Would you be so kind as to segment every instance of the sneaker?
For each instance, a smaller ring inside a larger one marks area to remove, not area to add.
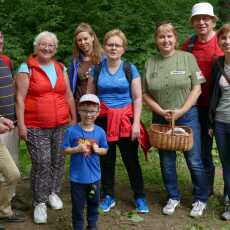
[[[112,208],[116,205],[115,200],[112,196],[108,195],[107,194],[101,203],[100,206],[99,206],[102,211],[103,209],[103,212],[109,212],[111,208]]]
[[[51,208],[57,210],[62,209],[63,207],[63,203],[59,196],[57,194],[53,193],[51,194],[50,194],[48,198],[48,202]]]
[[[1,217],[0,218],[0,222],[6,222],[11,223],[24,222],[25,220],[25,215],[20,212],[16,211],[13,211],[13,212],[11,216]]]
[[[148,213],[149,211],[149,210],[146,199],[144,198],[138,198],[135,200],[136,210],[138,213]]]
[[[190,216],[193,217],[199,217],[203,215],[203,211],[205,210],[207,204],[198,200],[199,201],[194,202],[192,205],[193,207],[190,213]]]
[[[47,208],[45,203],[39,203],[39,204],[35,206],[34,213],[34,223],[39,224],[47,223]]]
[[[230,205],[225,205],[225,209],[224,214],[223,212],[221,216],[222,218],[222,219],[226,220],[230,220]]]
[[[163,214],[168,215],[172,215],[175,211],[175,209],[178,205],[179,207],[180,202],[179,200],[169,199],[167,203],[163,208],[162,210]]]

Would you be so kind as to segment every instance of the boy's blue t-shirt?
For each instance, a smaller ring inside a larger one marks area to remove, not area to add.
[[[124,66],[124,62],[122,59],[120,66],[116,72],[117,73],[111,74],[109,71],[108,66],[107,59],[104,59],[101,63],[101,71],[99,75],[97,86],[98,90],[98,95],[99,99],[105,103],[108,107],[115,108],[121,108],[126,106],[132,103],[132,97],[130,94],[130,86],[125,74],[123,64]],[[140,77],[140,75],[135,65],[131,64],[131,71],[132,79],[134,79],[138,77]],[[94,68],[93,68],[91,73],[94,78],[96,74],[96,69]]]
[[[71,154],[70,169],[70,180],[77,183],[88,184],[93,183],[101,179],[100,162],[99,155],[96,153],[92,153],[86,157],[81,153]],[[95,126],[93,131],[86,131],[81,128],[79,124],[69,127],[66,131],[64,136],[63,145],[64,150],[69,147],[73,147],[77,145],[82,142],[86,143],[89,141],[94,141],[102,148],[108,148],[108,145],[105,132],[102,128],[96,125]]]

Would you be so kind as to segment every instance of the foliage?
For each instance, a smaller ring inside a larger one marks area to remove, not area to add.
[[[16,67],[33,51],[33,38],[40,32],[46,30],[52,31],[56,33],[60,41],[60,45],[58,49],[57,58],[65,63],[67,66],[72,52],[72,40],[75,27],[81,22],[87,22],[91,24],[95,30],[100,40],[102,41],[104,33],[113,28],[119,28],[124,31],[128,38],[129,42],[129,46],[126,53],[126,58],[138,65],[142,70],[146,58],[155,52],[153,48],[153,29],[156,23],[162,20],[171,20],[176,26],[179,34],[180,42],[184,41],[192,32],[189,21],[188,21],[192,5],[198,1],[194,0],[128,0],[124,1],[120,0],[84,0],[68,0],[64,1],[58,0],[0,0],[0,28],[5,34],[6,45],[5,46],[5,52],[11,56],[14,62]],[[215,7],[217,6],[217,0],[209,0]]]

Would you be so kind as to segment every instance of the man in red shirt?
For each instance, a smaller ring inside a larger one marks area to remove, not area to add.
[[[212,66],[216,58],[223,55],[223,53],[218,46],[216,34],[214,28],[218,19],[213,10],[213,6],[209,3],[204,2],[195,4],[192,8],[192,12],[190,20],[196,34],[186,40],[184,44],[182,49],[189,52],[193,53],[202,72],[206,79],[206,83],[201,85],[202,89],[202,93],[198,101],[198,106],[199,116],[201,128],[201,148],[202,158],[206,172],[208,180],[209,191],[209,195],[213,194],[214,177],[215,173],[215,169],[212,158],[212,146],[213,138],[208,135],[208,110],[210,90],[210,85]]]

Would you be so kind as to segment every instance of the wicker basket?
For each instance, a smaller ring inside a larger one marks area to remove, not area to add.
[[[192,130],[190,127],[184,126],[175,126],[175,122],[176,121],[172,120],[171,124],[167,125],[159,124],[153,124],[151,125],[150,138],[150,143],[155,147],[162,150],[181,151],[187,151],[191,149],[193,145],[193,135]],[[186,132],[188,134],[181,134],[179,135],[174,133],[174,128],[183,128]],[[170,133],[166,133],[170,130],[173,131]]]

